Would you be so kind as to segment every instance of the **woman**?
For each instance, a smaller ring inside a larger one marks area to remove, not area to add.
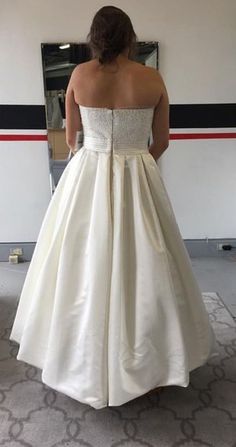
[[[135,50],[136,36],[129,18],[125,13],[114,6],[101,8],[95,16],[91,27],[89,44],[95,57],[89,62],[78,65],[73,72],[67,90],[66,101],[67,127],[67,143],[73,152],[77,150],[77,144],[76,133],[82,129],[81,118],[78,106],[84,104],[88,106],[115,108],[136,108],[140,107],[154,108],[153,124],[152,129],[154,143],[149,147],[149,151],[156,160],[169,145],[169,107],[167,91],[160,73],[152,67],[147,67],[128,58],[133,55]]]
[[[156,161],[168,146],[168,97],[164,83],[158,71],[132,61],[132,55],[136,37],[129,17],[119,8],[108,6],[100,9],[94,17],[89,34],[89,42],[94,58],[74,69],[66,94],[66,127],[67,143],[75,155],[69,162],[60,179],[45,216],[25,281],[10,338],[21,344],[16,358],[42,369],[42,381],[49,386],[79,401],[97,408],[121,405],[158,387],[171,385],[188,386],[190,371],[204,364],[211,356],[216,355],[215,338],[168,196]],[[147,147],[151,129],[154,141]],[[78,139],[83,133],[83,141],[79,151]]]

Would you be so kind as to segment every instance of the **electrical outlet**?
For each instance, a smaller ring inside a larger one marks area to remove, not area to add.
[[[14,254],[10,254],[12,255],[9,255],[9,263],[16,264],[20,261],[19,260],[18,255]]]
[[[23,249],[21,248],[11,248],[10,250],[10,254],[15,255],[21,256],[23,253]]]

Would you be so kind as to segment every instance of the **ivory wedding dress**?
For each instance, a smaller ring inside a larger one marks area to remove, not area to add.
[[[181,236],[158,166],[148,149],[148,139],[150,135],[154,108],[112,109],[80,106],[84,137],[83,146],[68,163],[60,179],[45,215],[21,294],[15,319],[10,338],[20,344],[17,359],[42,369],[42,381],[50,387],[96,409],[108,406],[118,406],[147,392],[155,387],[171,385],[188,386],[190,371],[202,365],[212,356],[216,355],[216,345],[215,336],[203,302],[201,293],[193,273],[190,259]]]

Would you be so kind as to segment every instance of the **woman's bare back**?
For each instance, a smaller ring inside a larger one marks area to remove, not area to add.
[[[90,61],[79,65],[75,70],[73,83],[74,89],[74,95],[76,103],[92,107],[125,108],[148,107],[155,107],[159,102],[163,89],[163,81],[158,71],[150,67],[143,66],[142,64],[132,61],[126,58],[118,57],[115,62],[106,66],[101,66],[96,58]]]
[[[121,53],[113,62],[106,65],[101,65],[96,58],[77,66],[72,73],[66,94],[66,137],[68,146],[73,150],[76,146],[76,132],[82,128],[82,124],[78,105],[89,107],[117,109],[118,108],[145,108],[154,107],[154,111],[152,129],[153,142],[149,149],[151,154],[157,159],[168,146],[169,142],[169,103],[167,91],[163,80],[159,72],[155,69],[130,60]]]

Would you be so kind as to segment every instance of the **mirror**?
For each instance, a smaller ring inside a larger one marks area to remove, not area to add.
[[[41,45],[45,96],[46,116],[48,132],[49,150],[49,155],[52,160],[64,160],[68,158],[69,150],[66,144],[65,131],[65,92],[72,72],[76,65],[87,61],[91,59],[90,49],[86,43],[42,43]],[[135,60],[145,65],[158,68],[158,42],[152,41],[141,41],[136,43]]]

